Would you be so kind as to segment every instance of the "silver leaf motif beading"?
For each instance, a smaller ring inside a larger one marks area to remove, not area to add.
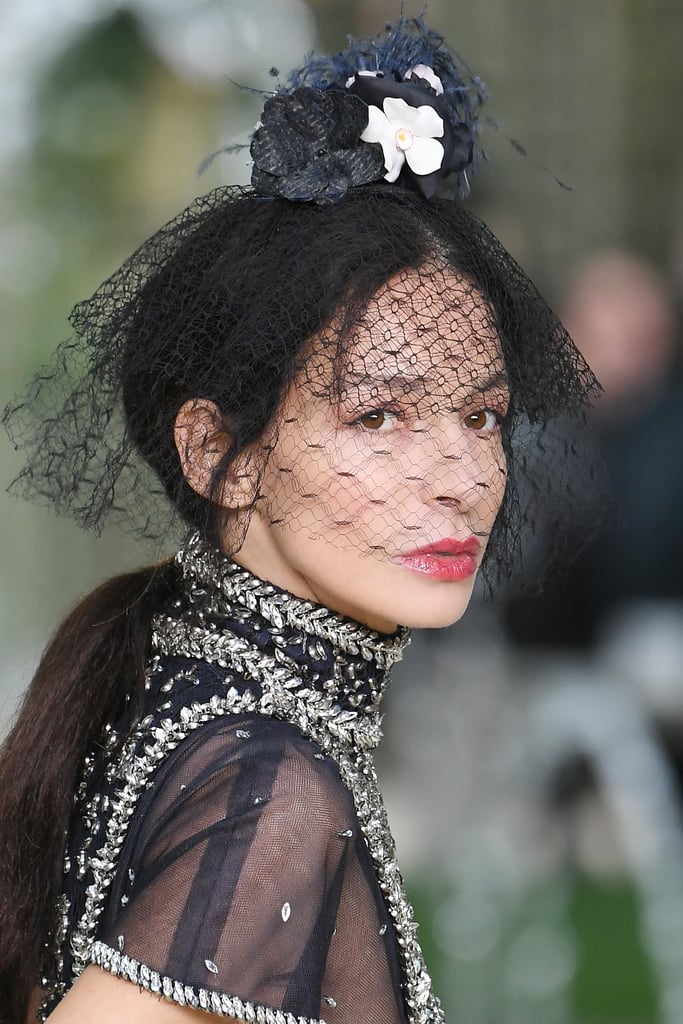
[[[303,650],[316,652],[319,640],[331,643],[345,673],[353,675],[352,658],[361,659],[372,669],[390,669],[409,640],[406,629],[389,638],[264,583],[193,538],[177,556],[191,599],[207,594],[208,615],[195,616],[193,622],[171,612],[154,618],[150,675],[159,669],[162,658],[169,656],[217,664],[258,685],[259,693],[226,687],[207,702],[188,702],[171,718],[148,714],[107,770],[107,780],[117,786],[113,798],[107,798],[106,826],[100,843],[97,795],[85,802],[86,782],[80,787],[91,835],[100,845],[86,858],[93,880],[87,887],[83,913],[72,928],[70,947],[74,979],[90,964],[96,964],[174,1002],[253,1024],[318,1024],[269,1007],[258,1006],[210,989],[197,989],[157,973],[118,950],[97,941],[97,928],[109,895],[131,818],[157,767],[193,731],[220,716],[255,713],[291,722],[334,760],[354,802],[356,812],[396,934],[404,979],[403,989],[410,1024],[443,1024],[444,1016],[432,986],[417,938],[412,908],[406,896],[371,754],[381,738],[379,700],[387,681],[380,678],[359,710],[341,704],[333,691],[317,689],[302,677],[301,667],[278,647],[283,626],[303,633]],[[230,618],[238,607],[271,623],[274,654],[266,653],[225,625],[211,629],[211,616]],[[43,1021],[51,1010],[49,991],[41,1009]],[[64,905],[62,933],[68,928],[68,906]],[[190,668],[173,678],[191,678]],[[87,780],[90,764],[87,758],[83,778]],[[68,986],[60,984],[58,995]]]
[[[115,976],[125,978],[141,988],[167,998],[179,1005],[201,1010],[214,1015],[227,1017],[253,1024],[326,1024],[323,1020],[297,1017],[288,1012],[254,1003],[208,989],[185,985],[146,966],[135,959],[115,950],[101,942],[94,942],[91,951],[91,961]]]
[[[390,639],[356,622],[334,613],[325,607],[294,596],[262,580],[222,555],[194,533],[175,558],[186,579],[201,584],[210,583],[216,595],[224,598],[228,613],[233,611],[235,605],[240,605],[259,614],[267,621],[279,628],[285,623],[310,635],[330,641],[339,651],[373,660],[380,669],[388,669],[401,659],[405,647],[409,642],[409,631],[401,626]],[[220,614],[221,609],[219,604],[214,606]]]

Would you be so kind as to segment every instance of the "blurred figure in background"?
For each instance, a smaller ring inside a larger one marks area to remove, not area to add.
[[[542,595],[510,599],[504,614],[508,633],[514,644],[591,650],[601,640],[615,617],[641,603],[683,601],[683,415],[675,302],[666,284],[655,269],[633,253],[615,250],[595,254],[580,268],[570,288],[563,311],[564,322],[605,389],[594,410],[594,426],[605,460],[616,508],[606,528],[589,543],[569,570],[548,581]]]

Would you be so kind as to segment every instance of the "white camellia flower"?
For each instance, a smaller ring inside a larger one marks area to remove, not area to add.
[[[383,100],[383,109],[373,105],[369,105],[369,122],[361,137],[364,142],[378,143],[382,146],[386,170],[385,180],[389,182],[396,181],[405,162],[416,175],[426,175],[440,169],[444,156],[444,146],[437,140],[444,136],[444,122],[434,108],[428,105],[413,107],[400,98],[388,97]]]

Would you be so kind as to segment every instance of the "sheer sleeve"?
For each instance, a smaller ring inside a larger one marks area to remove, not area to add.
[[[247,1021],[290,1021],[292,1017],[333,1022],[404,1021],[396,941],[360,830],[350,794],[342,784],[336,765],[291,724],[256,716],[237,716],[208,723],[185,741],[162,766],[137,808],[127,834],[106,915],[91,957],[94,962],[177,1001]]]

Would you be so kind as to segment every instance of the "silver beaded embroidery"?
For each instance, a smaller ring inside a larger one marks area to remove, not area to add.
[[[311,637],[330,640],[338,650],[374,662],[379,669],[387,669],[401,659],[404,648],[409,641],[408,631],[402,628],[390,639],[360,624],[333,613],[327,608],[296,597],[265,582],[224,557],[212,547],[201,540],[199,534],[194,534],[175,558],[186,579],[198,581],[200,585],[210,583],[215,593],[226,598],[224,604],[229,614],[233,614],[235,605],[240,605],[259,614],[278,630],[285,624],[303,631]],[[324,657],[324,648],[314,642],[309,648],[310,657]],[[221,612],[219,601],[214,603],[213,610]]]
[[[194,988],[158,974],[123,953],[95,940],[96,929],[106,902],[131,817],[158,764],[194,730],[222,715],[256,713],[292,722],[338,764],[342,780],[350,792],[395,930],[404,973],[404,994],[411,1024],[442,1024],[444,1017],[430,980],[416,935],[416,924],[403,885],[370,751],[381,739],[379,700],[384,681],[371,690],[371,705],[362,711],[341,708],[329,686],[322,692],[304,684],[295,664],[284,655],[278,660],[223,627],[220,633],[167,616],[154,619],[152,672],[159,670],[159,655],[171,655],[217,663],[259,683],[261,696],[230,687],[206,703],[192,703],[181,708],[175,721],[166,717],[156,724],[153,715],[147,715],[108,772],[108,781],[122,781],[110,806],[103,843],[89,862],[94,881],[86,889],[85,908],[71,935],[75,977],[91,962],[181,1004],[256,1024],[324,1024],[298,1020],[288,1013],[252,1004],[211,990]],[[176,558],[194,586],[211,584],[230,602],[257,613],[272,624],[276,649],[282,624],[305,631],[310,656],[325,654],[312,637],[332,641],[343,664],[345,654],[362,658],[385,670],[398,660],[409,638],[406,630],[388,641],[378,634],[274,588],[221,558],[194,538]],[[96,835],[100,805],[95,797],[85,810]],[[285,902],[280,913],[284,922],[290,919],[291,906]],[[63,931],[68,926],[67,911],[62,907]],[[49,999],[45,999],[42,1020],[46,1019]],[[82,781],[79,793],[84,797],[88,785]],[[347,839],[350,829],[339,834]]]
[[[152,970],[133,958],[119,952],[100,942],[94,942],[91,949],[90,962],[99,966],[116,976],[125,978],[138,986],[155,994],[162,995],[180,1005],[203,1010],[214,1015],[229,1017],[252,1024],[326,1024],[321,1020],[298,1018],[290,1013],[257,1004],[208,989],[188,986]]]

